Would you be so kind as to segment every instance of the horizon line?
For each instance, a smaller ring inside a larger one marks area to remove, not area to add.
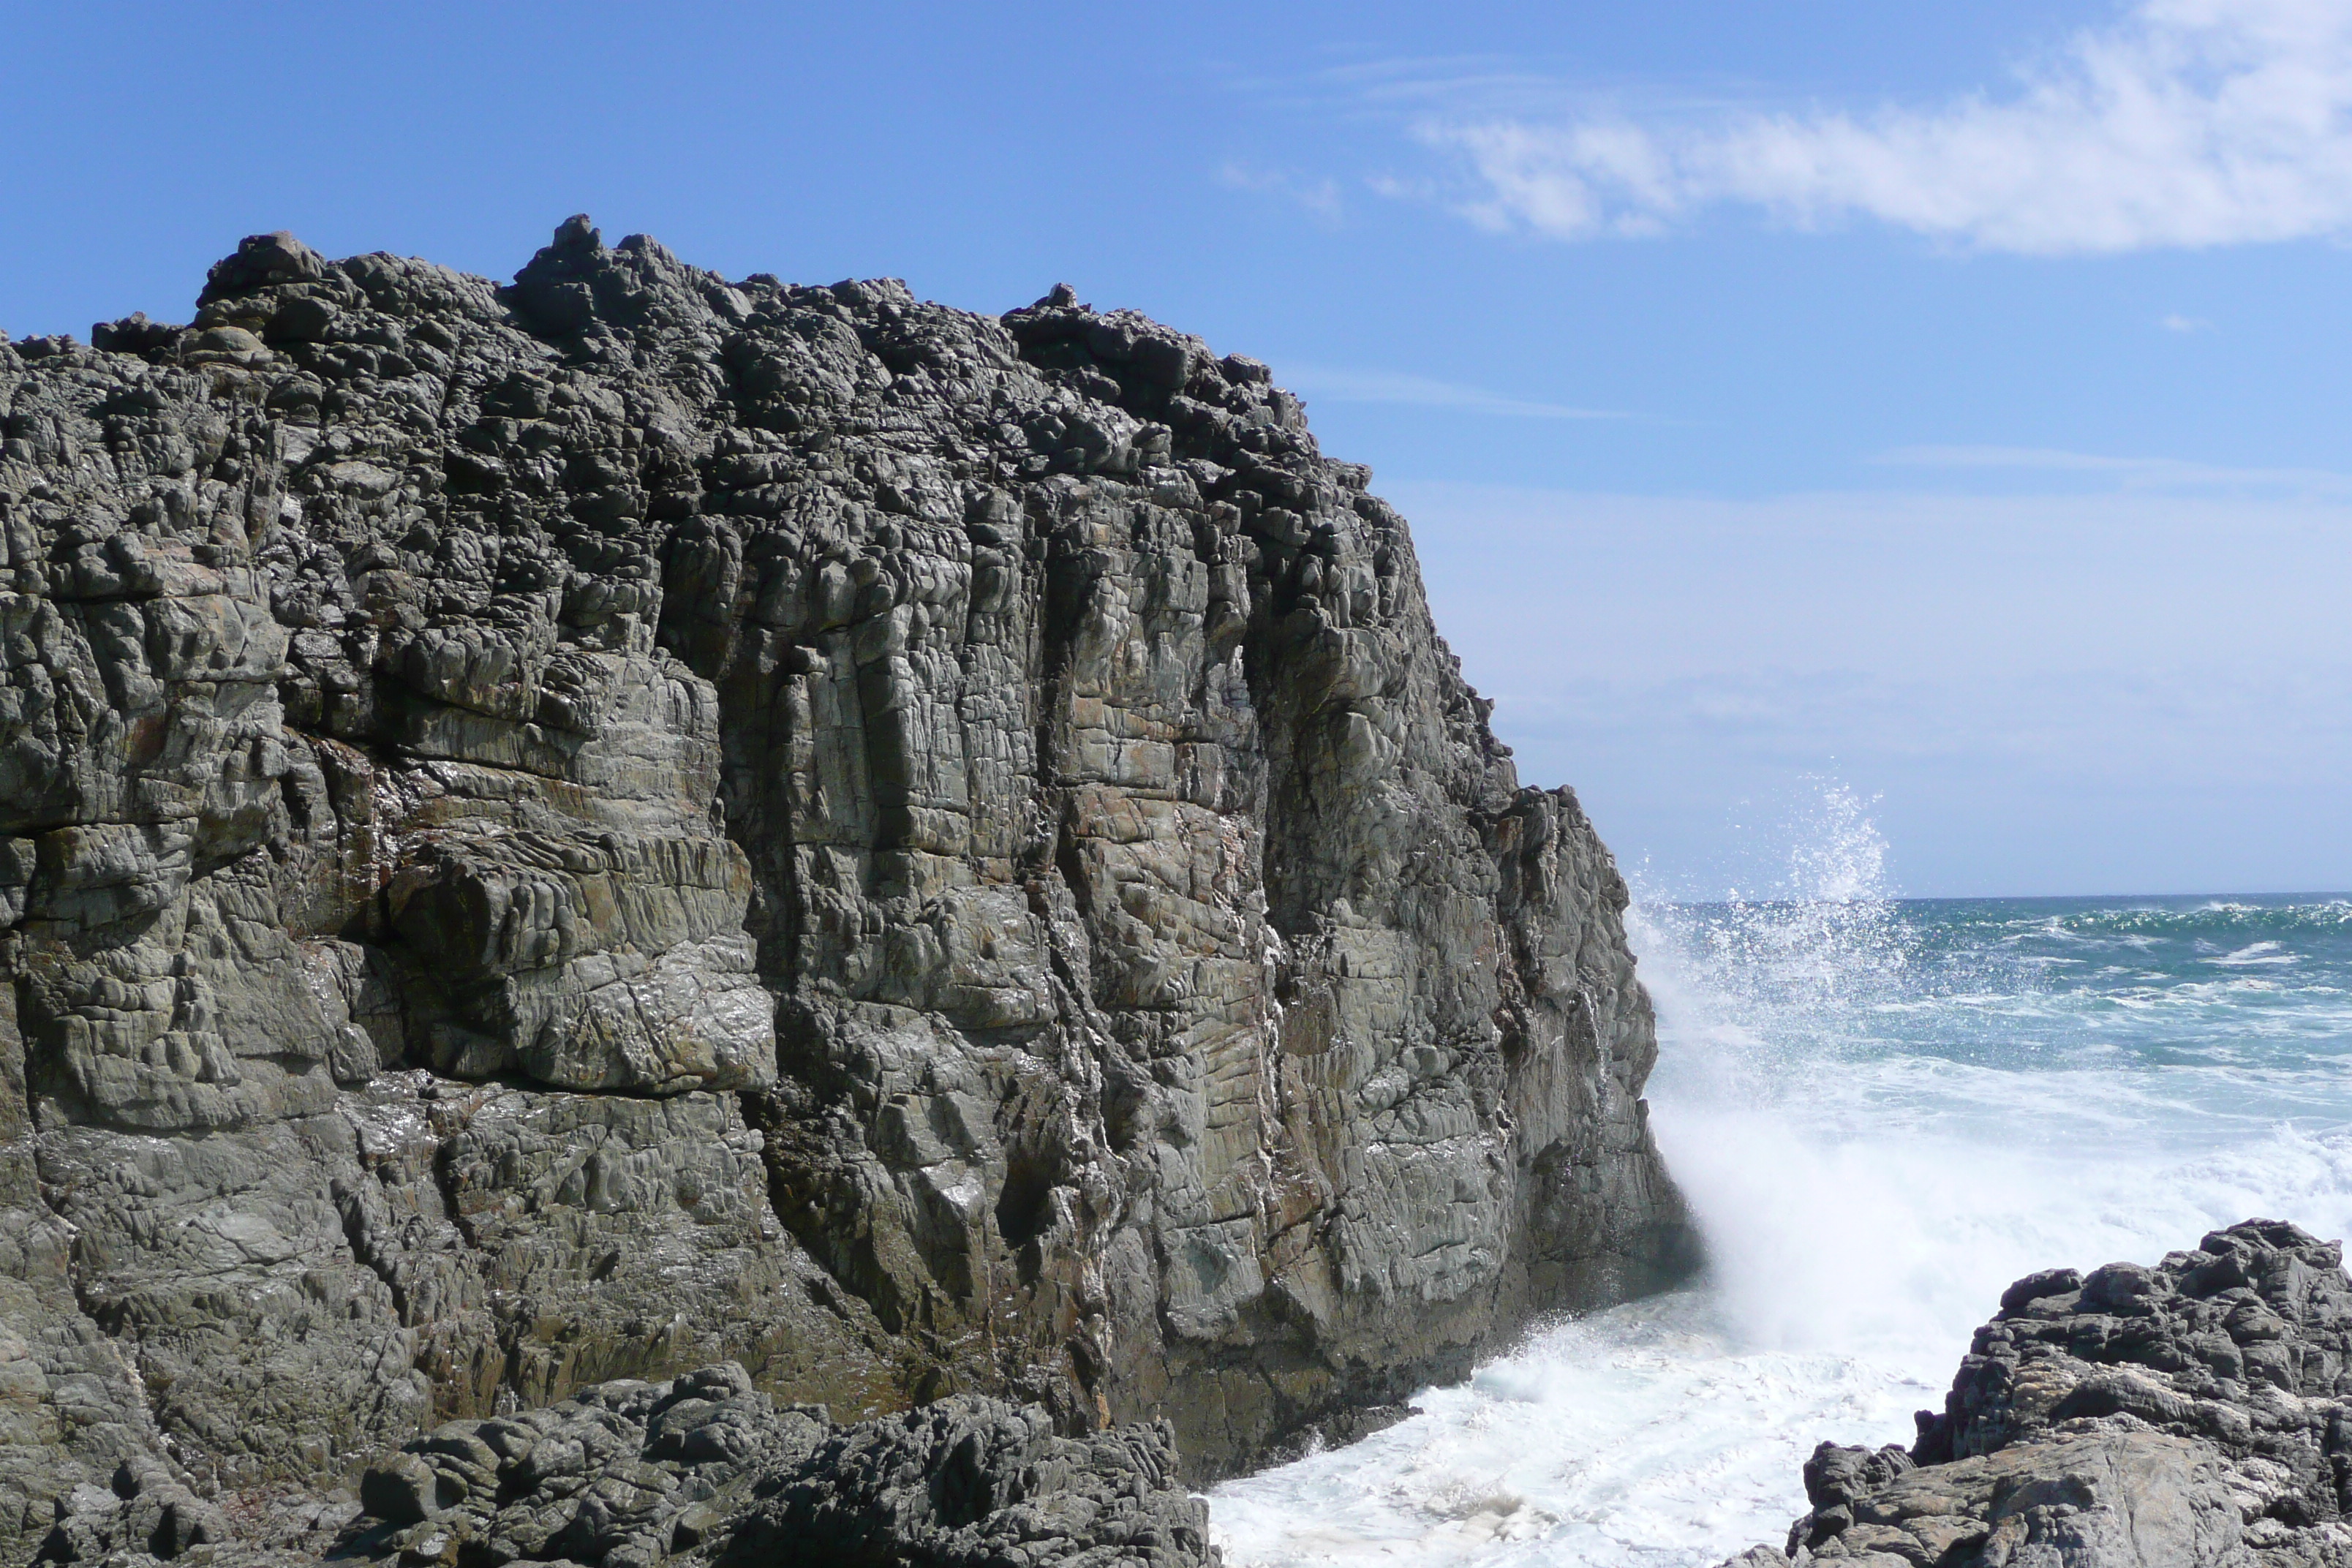
[[[1663,899],[1649,901],[1636,895],[1633,903],[1653,902],[1670,907],[1706,907],[1738,902],[1756,905],[2079,901],[2108,900],[2325,900],[2352,902],[2352,889],[2305,889],[2274,891],[2110,892],[2045,894],[1890,894],[1876,898],[1812,899],[1788,897],[1738,899],[1724,896],[1703,899]]]

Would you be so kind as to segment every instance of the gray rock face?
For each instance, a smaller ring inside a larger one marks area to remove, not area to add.
[[[250,1500],[235,1521],[152,1465],[106,1487],[77,1487],[43,1548],[42,1560],[146,1568],[175,1557],[214,1568],[295,1568],[324,1561],[497,1565],[512,1563],[601,1563],[609,1568],[1215,1568],[1222,1557],[1206,1539],[1207,1504],[1181,1486],[1167,1423],[1129,1425],[1076,1439],[1056,1435],[1049,1414],[977,1395],[953,1395],[911,1413],[837,1426],[822,1405],[775,1405],[738,1363],[722,1363],[660,1384],[625,1379],[580,1390],[560,1403],[499,1417],[447,1422],[366,1468],[352,1499]]]
[[[1816,1510],[1792,1536],[1795,1562],[1869,1564],[2048,1564],[2053,1568],[2190,1568],[2248,1563],[2239,1504],[2219,1455],[2179,1438],[2134,1429],[2057,1436],[1982,1456],[1904,1471],[1883,1484],[1836,1501],[1816,1492]]]
[[[1406,529],[1356,468],[1325,459],[1265,367],[1062,291],[998,321],[921,304],[891,280],[804,289],[694,270],[640,236],[610,248],[576,219],[507,287],[382,254],[330,263],[286,235],[255,237],[213,271],[188,328],[130,319],[70,340],[0,341],[0,1543],[45,1541],[79,1487],[148,1498],[142,1465],[198,1501],[336,1482],[422,1430],[551,1404],[589,1385],[737,1362],[763,1393],[868,1415],[962,1392],[1041,1407],[1066,1436],[1164,1417],[1199,1476],[1466,1364],[1534,1310],[1615,1300],[1688,1270],[1692,1236],[1644,1122],[1653,1022],[1622,936],[1623,884],[1570,794],[1523,788],[1430,622]]]
[[[1979,1331],[1940,1414],[1921,1412],[1916,1446],[1873,1452],[1822,1444],[1804,1471],[1813,1511],[1793,1526],[1785,1554],[1759,1547],[1738,1563],[2048,1564],[2054,1568],[2352,1564],[2352,1289],[2336,1243],[2321,1243],[2291,1225],[2252,1220],[2206,1237],[2197,1251],[2170,1253],[2154,1268],[2115,1263],[2090,1273],[2053,1269],[2017,1282],[2003,1296],[2000,1315]]]
[[[724,1363],[666,1383],[619,1382],[582,1391],[561,1404],[505,1418],[449,1423],[366,1473],[360,1486],[363,1516],[331,1541],[311,1540],[345,1556],[495,1564],[521,1561],[779,1568],[984,1568],[1013,1562],[1046,1568],[1212,1568],[1222,1557],[1206,1541],[1207,1506],[1178,1483],[1172,1434],[1165,1424],[1127,1426],[1083,1438],[1058,1437],[1045,1411],[959,1394],[910,1413],[838,1426],[820,1406],[775,1407],[739,1364]]]

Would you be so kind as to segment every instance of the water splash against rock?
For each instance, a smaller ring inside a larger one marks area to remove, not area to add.
[[[1635,869],[1627,927],[1659,1011],[1662,1041],[1673,1041],[1661,1068],[1687,1095],[1747,1102],[1780,1094],[1802,1078],[1796,1067],[1849,1046],[1869,1047],[1874,1009],[1905,1001],[1916,970],[1919,939],[1894,898],[1887,873],[1889,846],[1869,814],[1869,802],[1845,784],[1825,780],[1791,809],[1756,832],[1742,860],[1762,876],[1717,898],[1694,898]]]
[[[1653,1083],[1654,1126],[1708,1235],[1713,1266],[1705,1289],[1581,1319],[1541,1333],[1463,1386],[1423,1394],[1423,1414],[1363,1445],[1220,1490],[1212,1517],[1237,1565],[1346,1562],[1708,1568],[1805,1510],[1797,1475],[1814,1444],[1909,1441],[1915,1409],[1937,1405],[1969,1337],[2012,1279],[2050,1265],[2155,1259],[2187,1238],[2260,1212],[2334,1237],[2352,1224],[2352,907],[2337,900],[1901,901],[1891,897],[1889,850],[1860,797],[1832,784],[1756,836],[1734,899],[1636,878],[1629,930],[1660,1012],[1662,1058]],[[1469,1530],[1448,1498],[1517,1497],[1523,1507]]]

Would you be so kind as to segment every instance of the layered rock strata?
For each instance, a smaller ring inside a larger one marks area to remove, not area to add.
[[[2153,1268],[2128,1264],[2042,1272],[2012,1285],[1994,1319],[1978,1331],[1940,1413],[1920,1412],[1917,1443],[1874,1451],[1823,1443],[1803,1471],[1812,1511],[1794,1524],[1784,1550],[1760,1546],[1733,1562],[1744,1568],[1813,1563],[1904,1568],[2336,1568],[2352,1563],[2352,1287],[2339,1249],[2284,1223],[2251,1221],[2207,1236],[2196,1251],[2170,1253]]]
[[[807,288],[720,278],[574,219],[508,286],[381,254],[330,263],[285,235],[252,238],[213,270],[187,328],[129,318],[71,339],[0,342],[0,1550],[26,1555],[83,1486],[144,1503],[165,1546],[210,1534],[238,1496],[351,1479],[370,1457],[451,1420],[511,1415],[596,1384],[735,1362],[760,1391],[857,1417],[966,1392],[1036,1406],[1066,1435],[1164,1417],[1197,1476],[1224,1472],[1297,1430],[1454,1372],[1536,1310],[1618,1300],[1687,1270],[1691,1235],[1644,1122],[1653,1020],[1622,933],[1625,889],[1571,794],[1524,788],[1431,624],[1406,528],[1355,467],[1325,459],[1265,366],[1063,291],[999,320],[919,303],[894,280]]]

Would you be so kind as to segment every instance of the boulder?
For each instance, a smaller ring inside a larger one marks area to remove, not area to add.
[[[2050,1568],[2242,1568],[2352,1563],[2352,1280],[2342,1268],[2341,1248],[2281,1222],[2252,1220],[2208,1235],[2195,1250],[2168,1254],[2153,1268],[2130,1264],[2039,1272],[2011,1286],[1995,1318],[1978,1331],[1940,1412],[1920,1412],[1915,1446],[1871,1451],[1823,1443],[1804,1468],[1811,1511],[1794,1524],[1783,1552],[1759,1546],[1733,1563],[1978,1564],[2046,1564]]]
[[[499,1563],[550,1559],[644,1568],[661,1563],[724,1564],[730,1568],[982,1568],[1015,1562],[1039,1568],[1209,1568],[1223,1559],[1206,1539],[1207,1505],[1180,1484],[1171,1433],[1165,1424],[1120,1426],[1078,1440],[1056,1436],[1047,1412],[962,1394],[904,1415],[836,1426],[822,1407],[776,1405],[731,1362],[656,1384],[628,1380],[583,1390],[561,1404],[509,1418],[448,1424],[367,1471],[360,1489],[365,1512],[334,1545],[338,1556]]]

